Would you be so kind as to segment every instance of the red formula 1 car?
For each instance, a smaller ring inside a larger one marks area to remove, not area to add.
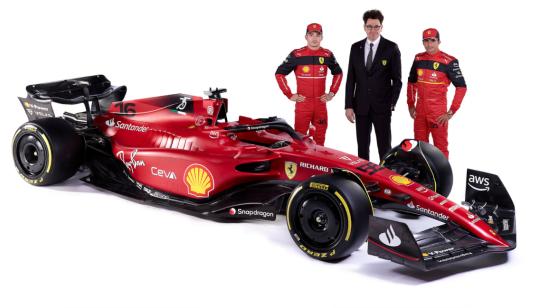
[[[389,152],[380,166],[352,155],[315,144],[310,137],[297,134],[284,120],[275,117],[256,119],[241,116],[236,122],[227,122],[228,101],[219,95],[226,90],[210,90],[208,98],[179,94],[123,101],[127,87],[115,87],[102,75],[27,86],[28,97],[19,98],[30,120],[17,130],[13,139],[13,156],[16,167],[24,180],[33,185],[49,185],[59,183],[74,175],[79,168],[87,174],[83,179],[87,183],[134,198],[199,216],[219,220],[256,219],[274,220],[277,214],[283,213],[292,238],[299,248],[312,257],[321,260],[337,260],[347,257],[367,240],[369,254],[422,270],[427,270],[482,254],[508,251],[516,247],[515,212],[513,202],[497,175],[468,169],[465,206],[446,199],[452,187],[452,171],[445,157],[432,145],[407,139]],[[426,216],[441,221],[442,225],[415,234],[403,223],[373,216],[375,207]],[[63,104],[83,104],[86,111],[74,114],[66,112],[60,117],[55,117],[51,102]]]

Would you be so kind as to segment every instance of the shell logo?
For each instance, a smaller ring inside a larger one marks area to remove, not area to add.
[[[209,197],[210,192],[214,189],[214,184],[213,177],[210,171],[205,167],[199,164],[192,164],[186,169],[185,176],[185,183],[188,188],[189,194],[198,197]]]
[[[309,66],[304,66],[302,69],[302,70],[304,73],[308,73],[310,70]]]
[[[417,71],[417,75],[420,76],[424,75],[423,74],[423,70],[421,69],[420,69]]]
[[[412,184],[414,182],[406,177],[399,175],[393,175],[389,177],[393,182],[399,185],[403,185],[408,186]]]

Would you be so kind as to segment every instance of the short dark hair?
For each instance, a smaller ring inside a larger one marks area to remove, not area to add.
[[[379,23],[382,24],[384,19],[384,17],[380,10],[373,9],[375,10],[369,10],[364,13],[363,18],[364,23],[366,24],[368,19],[377,19],[381,22]]]

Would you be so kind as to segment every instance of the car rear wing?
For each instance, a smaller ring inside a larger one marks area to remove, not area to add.
[[[368,253],[393,262],[426,271],[473,257],[489,253],[501,253],[514,249],[516,245],[515,209],[512,200],[498,176],[484,172],[468,169],[467,176],[465,205],[469,206],[469,210],[490,225],[509,245],[508,247],[493,246],[453,223],[448,223],[413,234],[405,223],[371,216],[369,220]]]
[[[127,90],[126,86],[112,86],[110,81],[103,75],[93,75],[91,76],[69,79],[53,82],[30,85],[26,87],[27,93],[27,98],[18,97],[21,102],[29,120],[33,120],[48,117],[55,117],[51,103],[70,104],[84,104],[87,114],[89,125],[91,122],[91,113],[100,112],[109,108],[111,102],[123,100]]]

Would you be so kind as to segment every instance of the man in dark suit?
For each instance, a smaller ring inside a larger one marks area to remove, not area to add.
[[[356,124],[356,129],[359,157],[369,160],[370,133],[374,124],[380,161],[391,148],[391,116],[399,97],[402,85],[401,78],[401,56],[397,44],[384,38],[380,35],[384,17],[379,10],[368,10],[363,16],[366,38],[353,44],[351,47],[345,97],[346,116],[349,121]]]

